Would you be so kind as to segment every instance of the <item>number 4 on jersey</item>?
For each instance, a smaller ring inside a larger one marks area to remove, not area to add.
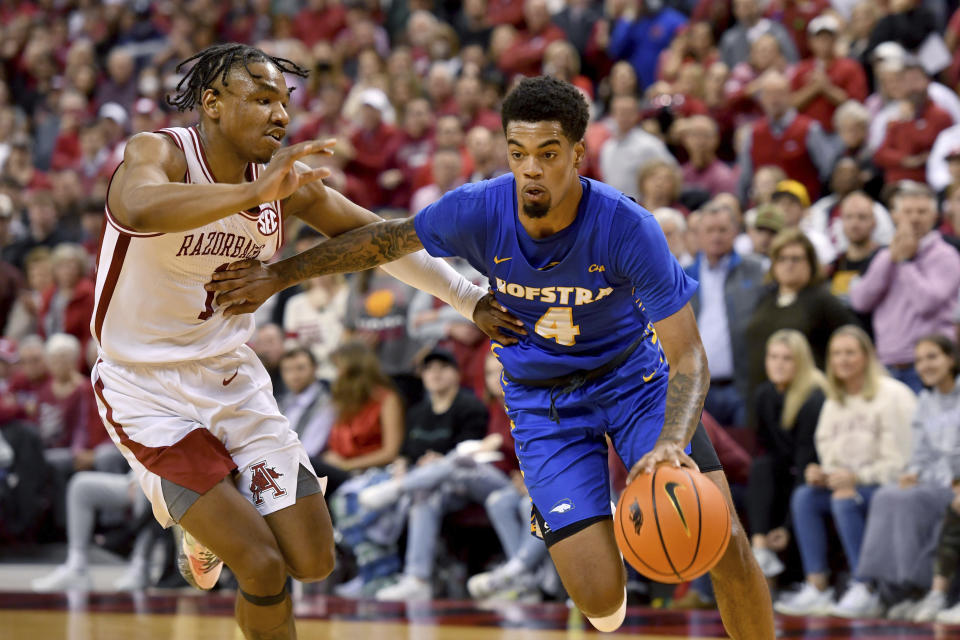
[[[575,337],[580,334],[579,325],[573,325],[572,308],[568,307],[549,307],[536,323],[534,329],[537,334],[548,339],[555,339],[558,344],[565,346],[573,346],[575,342]]]

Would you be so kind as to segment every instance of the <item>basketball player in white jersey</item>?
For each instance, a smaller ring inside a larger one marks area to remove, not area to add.
[[[182,526],[186,562],[180,569],[195,587],[212,588],[225,561],[240,583],[235,617],[248,639],[294,639],[291,600],[284,587],[288,574],[302,581],[326,578],[335,563],[332,527],[318,479],[298,439],[272,398],[269,376],[246,343],[255,328],[250,315],[225,317],[204,287],[214,271],[242,258],[269,259],[281,247],[284,216],[296,216],[330,237],[380,219],[322,185],[326,169],[311,169],[297,159],[314,154],[328,154],[333,141],[303,143],[283,149],[289,93],[283,73],[306,74],[299,66],[246,45],[214,45],[184,62],[193,64],[169,102],[181,110],[198,108],[200,125],[133,136],[107,192],[107,218],[99,256],[93,331],[101,355],[91,374],[101,414],[109,433],[133,468],[160,524]],[[487,295],[444,264],[421,253],[387,266],[387,272],[448,302],[490,334],[515,322]]]

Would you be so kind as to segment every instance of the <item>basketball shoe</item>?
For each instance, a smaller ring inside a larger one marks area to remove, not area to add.
[[[529,601],[540,596],[537,588],[538,578],[526,570],[521,562],[512,560],[488,572],[477,574],[471,577],[467,582],[467,589],[472,598],[482,600],[494,598],[524,601]]]
[[[85,568],[81,568],[68,564],[63,564],[50,574],[32,581],[31,585],[33,590],[37,592],[50,592],[75,590],[82,591],[89,591],[92,587],[92,581]]]
[[[174,527],[174,532],[177,539],[177,566],[180,573],[188,584],[198,589],[209,590],[215,586],[220,576],[223,566],[223,561],[211,551],[205,547],[179,525]]]

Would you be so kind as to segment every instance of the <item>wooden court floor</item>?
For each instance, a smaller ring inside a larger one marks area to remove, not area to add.
[[[116,594],[33,594],[10,592],[0,593],[0,640],[243,640],[232,619],[233,600],[229,595],[209,594],[120,595]],[[575,611],[560,604],[504,605],[488,609],[460,601],[437,601],[426,603],[378,603],[309,595],[296,604],[300,639],[337,640],[572,640],[602,637]],[[884,621],[848,621],[833,619],[779,618],[778,637],[787,639],[822,640],[853,638],[860,640],[912,640],[922,638],[960,640],[960,628],[900,624]],[[625,625],[614,635],[625,640],[670,640],[681,638],[704,640],[726,637],[716,612],[677,613],[630,607]]]

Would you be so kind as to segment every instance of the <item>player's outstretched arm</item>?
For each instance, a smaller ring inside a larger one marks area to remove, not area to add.
[[[268,267],[256,261],[245,261],[232,264],[226,271],[214,273],[206,289],[218,293],[216,304],[224,306],[226,316],[252,312],[277,291],[312,277],[329,273],[359,271],[383,264],[387,273],[412,286],[424,290],[450,305],[475,324],[492,339],[506,345],[517,342],[516,334],[526,334],[521,322],[514,317],[489,294],[466,279],[443,260],[428,256],[416,234],[412,219],[386,221],[317,181],[296,191],[284,204],[284,214],[297,216],[332,239],[302,254]],[[300,171],[310,170],[299,162]]]
[[[652,472],[659,463],[697,467],[692,459],[684,453],[684,449],[691,439],[700,420],[704,402],[709,386],[709,373],[706,356],[691,306],[689,302],[677,312],[653,325],[670,366],[670,372],[663,429],[652,451],[639,460],[630,471],[627,481],[631,482],[640,472]]]
[[[272,295],[283,289],[313,277],[335,273],[362,271],[392,261],[421,249],[422,245],[414,229],[413,218],[375,222],[343,233],[309,250],[268,266],[255,260],[247,260],[231,264],[228,270],[213,273],[211,281],[206,285],[206,290],[217,292],[216,304],[225,308],[225,315],[235,315],[253,311]]]
[[[109,201],[110,211],[120,223],[140,232],[165,233],[191,230],[262,203],[285,198],[303,185],[320,180],[330,174],[327,169],[317,169],[305,172],[294,171],[294,163],[307,155],[332,153],[333,140],[305,142],[278,150],[257,181],[250,183],[187,184],[180,182],[187,169],[185,156],[165,134],[143,133],[131,138],[124,150],[124,161],[114,178]]]

